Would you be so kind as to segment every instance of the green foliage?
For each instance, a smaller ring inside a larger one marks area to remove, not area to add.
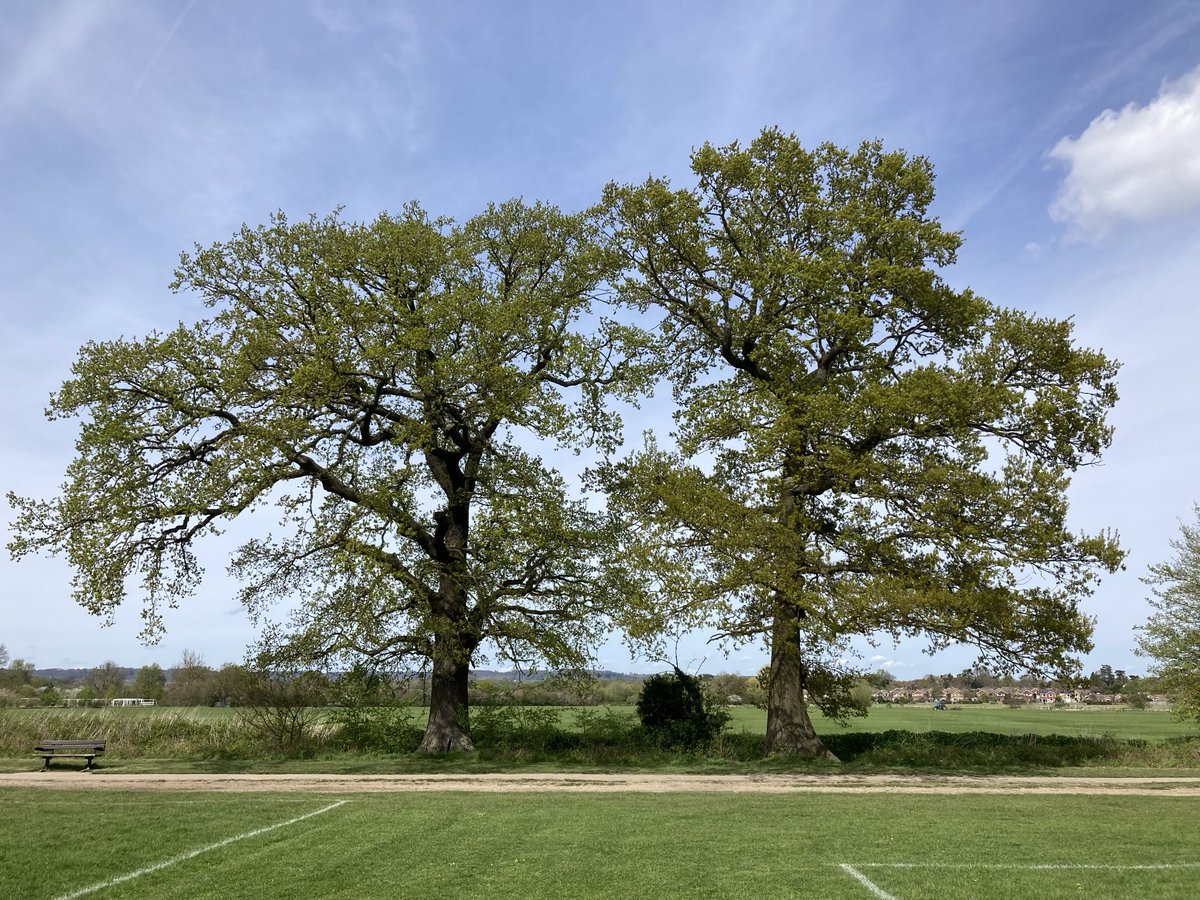
[[[165,689],[164,700],[168,705],[181,706],[208,706],[215,702],[217,695],[214,670],[204,664],[200,655],[185,649],[179,662],[169,670],[169,682]]]
[[[1075,343],[1070,322],[1038,318],[953,288],[943,277],[962,240],[934,218],[931,163],[881,146],[803,148],[795,136],[769,128],[747,145],[703,146],[691,156],[696,187],[678,191],[663,179],[607,188],[602,207],[572,216],[546,204],[495,203],[460,225],[411,205],[368,223],[282,216],[182,257],[171,288],[199,295],[209,313],[165,333],[87,343],[47,413],[80,422],[77,450],[58,498],[8,497],[17,513],[10,552],[62,554],[74,569],[73,596],[87,611],[110,618],[132,589],[142,598],[146,636],[160,634],[163,608],[188,599],[203,577],[194,547],[241,515],[278,508],[282,529],[247,542],[231,562],[247,608],[265,622],[263,651],[271,666],[357,661],[430,671],[429,747],[467,749],[467,673],[488,648],[515,665],[579,670],[616,618],[636,641],[655,642],[668,629],[707,624],[734,642],[768,641],[776,676],[767,697],[778,734],[806,735],[805,691],[834,715],[857,709],[853,675],[830,668],[853,635],[882,633],[978,644],[997,669],[1059,669],[1089,644],[1090,623],[1078,604],[1123,555],[1113,534],[1075,534],[1066,527],[1069,476],[1108,447],[1116,364]],[[612,499],[603,512],[530,448],[614,451],[622,428],[609,400],[636,401],[665,372],[677,401],[677,449],[645,448],[597,473]],[[237,691],[197,664],[174,671],[165,701],[221,703]],[[597,300],[616,284],[623,302],[657,321],[649,332],[618,322]],[[274,602],[304,597],[290,622],[269,622]]]
[[[388,705],[383,706],[348,705],[331,709],[328,714],[328,721],[337,727],[336,736],[339,747],[349,751],[375,753],[410,753],[415,751],[421,739],[421,729],[417,723],[416,715],[410,707]]]
[[[890,673],[883,669],[877,669],[877,670],[864,676],[865,681],[874,689],[885,689],[896,680]]]
[[[522,681],[490,681],[479,679],[470,681],[470,696],[472,705],[545,706],[569,706],[623,703],[640,688],[641,680],[625,680],[608,683],[589,677],[556,676]]]
[[[828,719],[843,724],[849,717],[866,717],[872,704],[870,684],[855,671],[828,665],[817,664],[808,666],[805,679],[805,701],[812,704]],[[770,690],[770,665],[759,670],[754,680],[759,690],[756,705],[766,709]]]
[[[1200,720],[1200,503],[1195,508],[1197,524],[1181,526],[1181,536],[1170,543],[1176,554],[1174,560],[1150,566],[1150,575],[1143,581],[1152,586],[1155,597],[1150,601],[1155,612],[1144,627],[1138,641],[1138,654],[1155,659],[1150,672],[1158,678],[1158,687],[1169,695],[1173,702],[1173,712],[1179,717]]]
[[[1084,737],[1060,735],[1001,735],[984,732],[930,732],[887,731],[829,735],[825,742],[843,761],[882,767],[900,767],[996,771],[1005,769],[1058,768],[1117,762],[1145,748],[1146,742],[1122,740],[1110,737]]]
[[[200,295],[212,315],[164,334],[88,343],[49,409],[52,418],[79,419],[80,435],[62,495],[47,501],[10,496],[18,512],[11,549],[16,557],[42,551],[64,555],[75,570],[74,597],[89,612],[108,617],[138,581],[147,636],[161,632],[161,609],[189,597],[203,576],[193,546],[245,512],[272,506],[281,510],[282,531],[246,542],[231,565],[244,586],[240,599],[257,615],[267,616],[278,598],[306,598],[292,621],[265,629],[265,646],[275,665],[365,659],[415,669],[436,656],[431,691],[460,719],[458,681],[486,641],[519,666],[540,658],[556,668],[580,667],[607,626],[609,607],[637,593],[614,551],[615,525],[529,448],[542,443],[573,449],[614,447],[621,430],[608,398],[636,400],[648,377],[636,360],[643,337],[592,306],[614,265],[591,214],[568,215],[550,206],[514,201],[489,207],[460,226],[413,206],[364,224],[343,223],[336,215],[291,223],[284,216],[182,257],[172,288]]]
[[[1137,710],[1143,710],[1147,708],[1149,704],[1149,699],[1146,694],[1139,691],[1135,691],[1124,694],[1123,698],[1130,708]]]
[[[88,671],[84,678],[84,685],[90,688],[94,697],[110,700],[122,693],[125,682],[125,670],[115,662],[110,660]]]
[[[141,698],[148,698],[161,701],[165,693],[166,675],[159,665],[155,663],[140,668],[135,675],[131,688],[133,696]]]
[[[355,742],[344,728],[341,709],[323,710],[307,738],[286,755],[271,747],[232,709],[0,709],[0,756],[25,761],[35,741],[44,738],[104,737],[110,742],[105,764],[115,766],[142,759],[209,760],[220,770],[255,771],[253,760],[271,760],[271,772],[281,758],[320,757],[322,771],[470,771],[477,764],[499,767],[544,764],[557,768],[583,766],[648,770],[707,771],[792,771],[798,763],[764,762],[764,724],[761,712],[745,707],[735,709],[732,724],[705,747],[689,750],[665,748],[644,731],[633,712],[600,708],[575,709],[481,707],[472,718],[478,753],[460,763],[413,753],[420,736],[419,709],[369,706],[351,715],[350,728],[359,728]],[[826,743],[841,759],[864,771],[897,767],[935,771],[1056,768],[1076,765],[1126,768],[1193,769],[1200,767],[1200,738],[1184,736],[1183,726],[1164,712],[1149,711],[1135,716],[1114,709],[1058,713],[1048,709],[955,708],[955,715],[939,714],[936,720],[922,707],[874,707],[870,718],[845,729],[830,728]],[[188,771],[213,771],[199,761]],[[934,723],[943,731],[931,734],[924,730]],[[145,763],[141,770],[155,771],[153,763]]]
[[[723,673],[717,675],[707,683],[706,689],[713,702],[722,705],[739,706],[745,704],[754,705],[760,698],[761,690],[755,678],[750,678],[740,675]]]
[[[798,722],[806,663],[838,658],[851,635],[927,636],[935,649],[956,641],[976,644],[994,668],[1055,671],[1090,646],[1091,623],[1079,608],[1102,570],[1114,571],[1124,557],[1113,534],[1075,534],[1068,525],[1066,492],[1071,471],[1096,461],[1112,437],[1104,418],[1116,399],[1116,364],[1099,352],[1075,346],[1071,321],[1039,318],[951,287],[941,273],[954,262],[961,239],[932,216],[933,174],[930,162],[868,141],[852,151],[825,144],[809,151],[793,136],[769,128],[747,145],[703,146],[691,156],[695,187],[675,190],[664,178],[606,189],[613,239],[631,274],[620,286],[626,302],[659,318],[676,401],[677,450],[653,442],[602,474],[622,512],[637,524],[629,550],[660,586],[659,620],[642,626],[651,634],[667,620],[683,626],[712,625],[734,642],[769,641],[777,670],[788,674],[767,702]]]
[[[259,671],[242,684],[242,692],[237,698],[237,718],[249,739],[269,754],[281,756],[306,756],[317,752],[319,741],[317,727],[322,717],[319,707],[326,702],[328,685],[324,678],[315,673]]]
[[[557,740],[564,733],[560,730],[558,710],[546,707],[482,706],[476,708],[472,717],[472,736],[481,748],[512,751],[517,748],[527,752],[542,753],[568,742]]]
[[[0,671],[0,686],[13,691],[18,691],[31,683],[34,669],[34,663],[16,657],[9,662],[7,669]]]
[[[729,721],[729,713],[715,707],[706,694],[699,678],[690,675],[675,667],[673,672],[656,674],[646,679],[635,710],[643,727],[662,746],[689,750],[709,746]]]
[[[420,741],[421,735],[414,709],[398,701],[396,689],[387,678],[360,665],[356,665],[331,687],[338,704],[328,712],[328,721],[335,726],[337,743],[345,750],[374,753],[398,753],[415,751]]]

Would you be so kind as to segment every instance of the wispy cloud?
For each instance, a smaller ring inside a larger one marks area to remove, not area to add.
[[[963,228],[978,213],[1011,187],[1032,164],[1045,159],[1047,145],[1069,127],[1066,123],[1089,105],[1096,104],[1104,94],[1136,72],[1166,46],[1186,35],[1193,35],[1200,26],[1200,7],[1189,1],[1185,3],[1164,4],[1115,45],[1098,55],[1086,71],[1080,70],[1079,80],[1064,98],[1049,106],[1036,120],[989,179],[982,179],[974,194],[946,217],[949,226],[956,229]]]
[[[266,17],[227,18],[217,7],[192,1],[168,7],[73,0],[28,13],[21,40],[0,40],[0,46],[19,50],[0,57],[0,140],[14,149],[35,139],[25,123],[35,117],[44,130],[57,129],[60,145],[80,153],[79,190],[109,192],[113,209],[134,208],[148,228],[198,237],[218,236],[245,220],[258,220],[296,194],[302,211],[321,211],[356,198],[346,184],[358,182],[357,171],[374,166],[381,156],[399,164],[423,146],[425,99],[420,31],[400,9],[364,6],[334,21],[316,5],[311,16],[291,17],[278,24],[290,39],[277,40]],[[88,178],[90,165],[103,166],[103,178]]]
[[[1050,211],[1053,218],[1070,226],[1073,236],[1099,239],[1121,220],[1146,222],[1200,211],[1200,66],[1178,81],[1165,83],[1156,99],[1144,106],[1129,104],[1120,111],[1106,110],[1093,120],[1078,138],[1065,137],[1051,150],[1051,157],[1067,164],[1070,169]]]
[[[86,0],[75,0],[63,4],[43,21],[42,27],[23,41],[0,85],[0,112],[20,110],[46,92],[56,92],[60,75],[76,52],[86,45],[94,32],[120,8],[119,4],[97,3]]]
[[[150,72],[169,45],[190,11],[195,4],[196,0],[189,0],[172,25],[161,43],[136,80],[133,89],[135,93],[140,90]]]

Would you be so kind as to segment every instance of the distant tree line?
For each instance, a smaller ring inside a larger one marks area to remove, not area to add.
[[[264,701],[262,688],[265,672],[233,662],[210,668],[199,654],[186,650],[179,661],[165,670],[155,662],[135,669],[108,660],[77,678],[54,678],[38,675],[34,662],[10,658],[5,646],[0,643],[0,706],[82,704],[105,705],[118,696],[151,699],[166,707],[243,706]],[[934,691],[1000,688],[1082,688],[1130,698],[1159,691],[1158,679],[1133,675],[1105,664],[1081,678],[1059,680],[994,674],[981,665],[957,673],[928,674],[916,679],[900,680],[883,668],[853,679],[848,686],[849,709],[863,711],[870,705],[872,692],[895,686]],[[474,706],[635,706],[649,676],[606,673],[601,676],[507,678],[487,672],[469,681],[469,702]],[[279,673],[296,699],[311,707],[338,706],[361,701],[361,687],[356,687],[363,674],[305,670]],[[717,706],[766,706],[769,666],[753,676],[731,673],[697,675],[707,697]],[[372,678],[372,704],[428,706],[430,684],[421,672]]]

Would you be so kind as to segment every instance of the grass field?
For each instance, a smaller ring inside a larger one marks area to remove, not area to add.
[[[72,898],[399,898],[744,897],[879,898],[937,900],[1003,898],[1195,898],[1200,880],[1196,849],[1200,836],[1195,799],[1124,796],[720,795],[688,794],[218,794],[74,792],[19,789],[0,792],[9,826],[0,831],[0,898]]]
[[[1200,730],[1196,723],[1175,721],[1167,709],[1155,708],[1136,710],[1124,707],[1094,706],[1064,708],[1047,705],[1009,707],[999,704],[960,704],[938,712],[928,704],[873,705],[866,717],[851,719],[845,727],[827,720],[814,710],[814,724],[819,733],[856,732],[875,732],[892,730],[965,732],[976,731],[1004,734],[1056,734],[1096,737],[1108,735],[1125,739],[1159,740],[1197,734]],[[732,707],[730,729],[765,733],[766,711],[751,707]]]

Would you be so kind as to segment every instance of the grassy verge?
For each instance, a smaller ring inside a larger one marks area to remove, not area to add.
[[[420,721],[408,711],[376,708],[353,714],[316,712],[300,730],[286,736],[270,733],[271,725],[230,716],[198,716],[184,711],[132,716],[123,710],[55,710],[29,715],[24,711],[0,711],[0,770],[28,769],[33,745],[42,738],[107,738],[108,752],[99,765],[139,772],[170,759],[209,771],[250,771],[297,761],[328,771],[456,772],[530,770],[708,772],[810,771],[830,765],[789,758],[764,759],[764,734],[746,729],[728,730],[702,751],[683,752],[656,745],[636,724],[629,711],[496,707],[476,709],[472,719],[477,753],[433,758],[414,753],[420,738]],[[1194,770],[1200,767],[1200,737],[1177,736],[1158,740],[1100,735],[890,729],[878,731],[842,730],[825,733],[825,742],[842,761],[838,771],[1046,772],[1065,769]]]

